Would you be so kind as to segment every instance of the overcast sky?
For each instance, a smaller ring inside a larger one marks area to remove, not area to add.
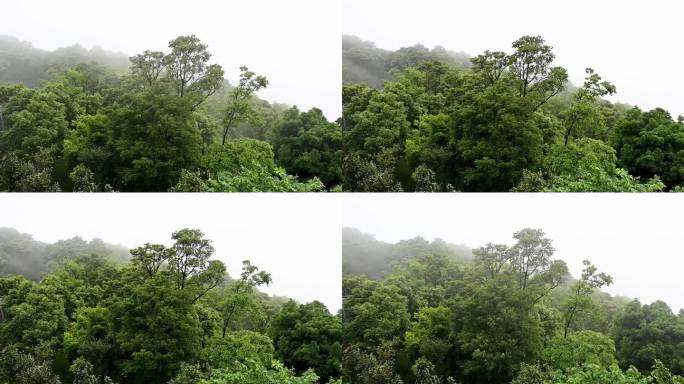
[[[0,34],[9,34],[33,43],[36,47],[49,50],[78,43],[88,48],[94,45],[132,55],[147,50],[167,50],[168,41],[180,35],[196,34],[209,48],[213,62],[222,65],[230,82],[235,83],[242,65],[268,77],[270,86],[258,94],[267,100],[287,103],[307,110],[315,106],[323,110],[329,119],[337,119],[341,114],[341,48],[340,44],[341,14],[340,0],[251,0],[247,1],[181,0],[129,0],[107,1],[73,0],[52,1],[38,0],[3,1],[0,16]]]
[[[441,238],[454,243],[477,247],[489,242],[513,245],[513,232],[526,228],[542,228],[553,242],[556,252],[554,257],[566,261],[571,272],[576,277],[580,275],[583,260],[588,259],[600,269],[613,276],[614,284],[605,291],[639,299],[643,304],[663,299],[676,312],[684,307],[684,289],[682,285],[684,265],[681,218],[684,214],[684,200],[677,194],[593,194],[407,194],[345,195],[343,201],[343,224],[375,235],[378,240],[393,242],[421,235],[430,240]]]
[[[130,248],[140,246],[147,242],[172,245],[171,233],[182,228],[196,228],[202,230],[207,238],[212,240],[215,251],[214,258],[224,261],[231,276],[239,276],[243,260],[247,259],[260,268],[272,273],[273,285],[261,289],[268,293],[291,297],[302,303],[318,300],[326,304],[334,314],[341,306],[341,269],[340,200],[338,195],[324,194],[2,194],[0,201],[0,227],[12,227],[22,232],[32,234],[36,240],[50,243],[78,235],[88,240],[97,237],[107,242],[124,245]]]
[[[618,95],[611,99],[637,105],[643,109],[662,107],[670,111],[674,118],[684,113],[684,78],[681,74],[681,64],[684,59],[684,24],[682,20],[684,5],[681,1],[655,0],[648,2],[637,0],[581,0],[560,3],[541,0],[485,0],[473,1],[413,0],[343,0],[343,32],[375,42],[378,47],[393,50],[419,42],[430,47],[441,45],[446,48],[475,55],[487,49],[511,52],[510,43],[523,35],[542,35],[554,49],[557,64],[566,67],[573,83],[579,85],[583,83],[585,67],[593,67],[603,78],[617,85]]]

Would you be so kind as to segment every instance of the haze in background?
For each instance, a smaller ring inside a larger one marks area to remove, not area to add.
[[[343,33],[357,35],[363,39],[375,42],[378,47],[393,50],[418,43],[429,47],[440,45],[450,49],[476,55],[488,49],[511,52],[511,42],[524,35],[541,35],[554,49],[556,64],[567,68],[571,82],[579,86],[583,83],[585,67],[593,67],[603,78],[617,85],[618,94],[610,100],[625,102],[647,110],[657,107],[666,108],[676,119],[679,114],[684,114],[684,78],[681,74],[681,64],[684,60],[684,25],[681,21],[684,3],[666,0],[643,1],[625,0],[554,2],[539,0],[482,0],[469,2],[434,0],[343,0]]]
[[[203,231],[206,238],[211,239],[216,250],[213,258],[225,262],[231,277],[239,277],[243,260],[247,259],[260,268],[272,274],[273,284],[259,289],[270,294],[290,297],[302,303],[320,300],[335,314],[341,307],[341,269],[340,200],[336,195],[322,194],[96,194],[4,194],[0,200],[0,226],[13,228],[33,235],[34,239],[49,243],[77,236],[89,240],[95,238],[133,248],[148,242],[172,245],[171,232],[184,228],[196,228]]]
[[[123,52],[130,56],[148,49],[168,51],[168,41],[180,35],[194,34],[209,46],[209,51],[213,54],[211,62],[222,66],[229,81],[235,84],[239,75],[239,67],[245,65],[257,73],[268,77],[270,84],[268,88],[259,92],[259,96],[269,101],[297,105],[302,111],[318,106],[331,121],[341,116],[340,0],[293,0],[289,1],[269,0],[229,1],[197,0],[190,2],[178,0],[129,0],[107,1],[69,0],[58,1],[23,0],[3,2],[0,14],[0,34],[8,34],[30,42],[37,48],[50,50],[79,43],[87,48],[97,45],[107,50]]]
[[[346,194],[343,199],[343,225],[373,234],[381,241],[395,242],[420,235],[429,240],[441,238],[449,242],[476,247],[482,246],[489,242],[513,245],[513,232],[526,228],[543,228],[556,250],[554,258],[565,260],[573,277],[580,277],[583,259],[589,260],[601,270],[614,277],[614,284],[604,290],[610,293],[637,298],[644,304],[663,299],[675,312],[684,309],[682,281],[684,266],[681,219],[684,214],[684,202],[678,194],[510,194],[499,194],[375,194],[371,196]]]

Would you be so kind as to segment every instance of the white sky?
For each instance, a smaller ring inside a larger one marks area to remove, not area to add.
[[[511,52],[511,42],[524,35],[541,35],[554,49],[557,64],[569,70],[570,80],[577,85],[583,84],[585,67],[593,67],[603,78],[617,85],[618,95],[612,99],[636,105],[643,109],[662,107],[670,111],[674,118],[684,113],[684,78],[681,74],[684,41],[683,2],[667,0],[654,0],[647,2],[640,0],[578,0],[571,2],[553,2],[541,0],[492,0],[462,1],[426,0],[343,0],[343,32],[375,42],[378,47],[393,50],[418,43],[431,47],[442,44],[445,48],[476,55],[487,49]]]
[[[302,303],[319,299],[335,314],[341,306],[341,201],[339,195],[329,194],[1,194],[0,199],[0,227],[12,227],[22,232],[32,234],[36,240],[50,243],[77,235],[88,240],[97,237],[107,242],[133,247],[142,245],[147,242],[172,245],[171,233],[182,228],[196,228],[202,230],[207,238],[212,240],[216,251],[213,258],[226,262],[230,276],[239,276],[242,260],[249,259],[255,265],[272,273],[273,284],[261,290],[268,293],[291,297]]]
[[[605,291],[639,299],[643,304],[662,299],[676,312],[684,308],[684,288],[682,281],[684,266],[681,219],[684,215],[684,200],[680,194],[509,194],[345,194],[343,201],[343,224],[375,235],[378,240],[394,242],[420,235],[430,240],[441,238],[454,243],[477,247],[489,242],[513,245],[512,235],[515,231],[525,228],[542,228],[553,242],[556,252],[554,257],[566,261],[572,274],[578,277],[582,268],[582,260],[590,260],[600,270],[613,276],[614,284]]]
[[[78,43],[86,47],[98,45],[108,50],[124,52],[129,55],[137,54],[147,49],[168,51],[168,41],[180,35],[195,34],[206,44],[213,55],[212,62],[222,65],[229,80],[234,84],[237,80],[240,66],[245,65],[255,72],[268,76],[270,86],[258,94],[267,100],[287,103],[306,110],[315,106],[323,110],[327,117],[332,120],[341,116],[341,54],[340,37],[341,23],[340,0],[251,0],[247,1],[183,0],[129,0],[107,1],[77,0],[48,1],[42,0],[21,0],[17,1],[3,1],[0,12],[0,34],[9,34],[33,43],[36,47],[49,50]]]

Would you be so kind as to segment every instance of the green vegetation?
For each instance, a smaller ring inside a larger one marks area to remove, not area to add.
[[[298,384],[339,383],[341,372],[341,318],[331,314],[324,305],[316,301],[306,304],[261,293],[257,288],[272,283],[270,274],[244,260],[240,277],[230,278],[222,261],[212,259],[214,248],[198,229],[183,229],[173,233],[171,246],[149,243],[122,254],[121,249],[96,240],[86,242],[78,238],[47,244],[33,241],[31,236],[2,228],[0,243],[0,383],[81,384],[115,383],[226,384]],[[33,268],[44,273],[21,274]]]
[[[613,297],[600,290],[613,283],[612,277],[585,260],[582,275],[578,278],[571,277],[564,261],[555,259],[552,242],[540,229],[524,229],[514,234],[514,245],[488,244],[465,253],[440,240],[429,242],[419,237],[394,244],[380,243],[371,236],[352,229],[343,231],[345,273],[343,284],[343,382],[356,384],[403,383],[429,384],[448,383],[475,384],[684,384],[684,310],[677,315],[661,301],[646,305],[621,297]],[[355,262],[364,258],[383,261],[364,271]],[[357,265],[350,274],[350,265]]]
[[[430,51],[420,45],[391,53],[377,49],[371,44],[350,36],[343,39],[345,74],[342,127],[346,147],[343,174],[343,189],[350,191],[508,191],[603,192],[680,190],[684,182],[684,119],[675,120],[663,109],[645,112],[636,107],[610,103],[602,97],[616,93],[616,87],[588,67],[584,84],[579,88],[569,85],[566,69],[554,65],[554,55],[551,47],[539,36],[525,36],[513,42],[511,53],[487,51],[470,59],[467,66],[442,50]]]
[[[46,53],[11,39],[0,39],[0,48],[12,52],[0,66],[0,191],[226,191],[319,191],[333,189],[341,185],[342,135],[338,124],[327,121],[318,108],[306,112],[276,104],[272,105],[256,97],[256,92],[268,86],[268,79],[242,67],[240,77],[233,86],[225,80],[222,67],[212,63],[208,47],[194,36],[182,36],[170,41],[168,52],[144,52],[130,58],[129,70],[124,71],[104,51],[73,48]]]

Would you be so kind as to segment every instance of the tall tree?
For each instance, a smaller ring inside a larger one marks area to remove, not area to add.
[[[228,103],[225,109],[223,123],[223,127],[222,144],[225,145],[228,135],[235,124],[246,119],[254,119],[256,116],[252,101],[253,95],[259,90],[268,86],[268,81],[266,77],[259,75],[249,70],[245,65],[240,68],[241,73],[238,85],[231,89]]]
[[[597,274],[597,268],[588,261],[584,259],[583,263],[584,267],[581,277],[571,288],[571,295],[565,305],[563,334],[566,339],[569,330],[577,319],[581,312],[591,307],[591,301],[590,296],[596,289],[600,289],[604,286],[609,286],[613,281],[611,276],[602,272]]]

